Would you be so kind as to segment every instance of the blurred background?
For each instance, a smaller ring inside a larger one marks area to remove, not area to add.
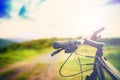
[[[120,59],[120,24],[120,0],[1,0],[0,3],[0,80],[8,80],[8,78],[11,77],[9,80],[78,80],[80,79],[80,75],[78,76],[67,78],[60,77],[58,73],[59,68],[63,61],[67,56],[66,54],[59,54],[59,55],[52,58],[50,55],[54,50],[52,47],[52,43],[55,41],[60,40],[65,40],[70,38],[74,38],[74,39],[78,37],[83,38],[90,37],[93,32],[103,27],[106,29],[101,33],[101,38],[100,40],[106,43],[104,56],[108,58],[108,60],[111,63],[120,71],[119,59]],[[66,74],[70,74],[70,71],[74,72],[78,71],[79,67],[76,64],[75,68],[74,68],[70,66],[74,64],[74,58],[71,58],[69,64],[66,64],[65,73]],[[81,45],[80,49],[80,53],[87,53],[86,51],[86,47]],[[95,51],[93,48],[89,47],[87,51],[93,55],[94,55]],[[87,59],[82,58],[84,63]],[[86,73],[85,72],[84,76],[88,74]],[[90,60],[91,63],[94,60]],[[87,69],[86,66],[85,69]]]

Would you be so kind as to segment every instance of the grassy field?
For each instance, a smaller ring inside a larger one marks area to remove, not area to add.
[[[118,69],[119,72],[120,70],[120,61],[119,63],[120,57],[120,46],[105,46],[104,51],[104,55],[107,59],[109,63],[110,62],[116,69]],[[62,73],[65,75],[70,75],[76,73],[80,71],[80,67],[78,63],[75,59],[72,59],[68,61],[63,68]],[[86,46],[83,47],[82,45],[80,52],[80,54],[84,55],[83,54],[83,53],[88,53],[89,52],[89,54],[94,56],[95,54],[95,49],[88,46],[87,49],[88,52],[86,52],[85,47]],[[62,77],[58,75],[57,78],[57,80],[81,80],[81,74],[79,74],[79,75],[71,77]],[[81,61],[82,64],[89,63],[93,63],[94,60],[89,58],[81,57],[79,57]],[[93,67],[94,66],[89,66],[91,65],[87,66],[82,66],[83,70],[82,68],[83,71],[89,69]],[[84,80],[86,75],[90,74],[92,71],[88,71],[88,72],[83,73],[83,80]],[[58,64],[57,69],[61,68],[60,67],[63,63],[63,61]],[[108,76],[106,73],[107,79],[107,80],[111,80]]]
[[[38,50],[30,49],[18,50],[7,52],[3,54],[0,54],[0,67],[3,67],[10,64],[22,61],[27,61],[29,59],[41,54],[48,52],[51,48],[47,48],[47,49]]]
[[[3,67],[7,65],[8,64],[14,63],[17,62],[26,60],[31,58],[37,55],[39,55],[49,51],[51,48],[52,41],[54,41],[54,39],[40,39],[38,40],[34,40],[26,42],[20,43],[14,43],[11,45],[3,47],[0,48],[0,67]]]
[[[104,51],[104,55],[113,66],[116,67],[120,72],[120,63],[119,65],[120,61],[119,63],[120,55],[120,46],[105,46]],[[79,62],[77,61],[77,57],[76,55],[72,55],[72,56],[64,66],[62,70],[62,74],[66,75],[66,76],[76,73],[78,73],[80,70]],[[66,77],[62,77],[59,75],[59,71],[58,71],[63,63],[65,59],[64,57],[64,60],[58,63],[57,64],[55,70],[56,68],[57,72],[55,77],[56,79],[54,80],[81,80],[81,74],[75,75],[77,76]],[[87,54],[94,56],[95,54],[96,49],[92,48],[88,46],[87,49],[87,53],[86,50],[86,46],[80,46],[80,49],[76,52],[79,52],[79,55],[84,55],[82,54],[89,55]],[[40,76],[41,72],[39,69],[35,74],[35,70],[30,70],[30,71],[24,74],[17,79],[20,80],[29,80],[27,79],[31,76],[30,75],[38,76],[36,77]],[[94,62],[94,58],[88,58],[81,56],[79,56],[81,63],[81,64],[92,63]],[[91,65],[85,65],[83,66],[82,67],[82,71],[89,69],[91,69],[94,67]],[[83,80],[85,80],[85,76],[91,73],[93,71],[91,70],[82,74],[83,76]],[[36,70],[40,68],[42,69],[40,70],[44,70],[46,68],[44,67],[41,68],[40,64],[39,66],[37,66],[33,69],[37,69]],[[107,78],[107,80],[111,80],[109,76],[110,75],[105,74]]]
[[[53,47],[52,49],[51,46],[52,42],[56,39],[50,39],[52,40],[47,39],[43,39],[41,40],[36,40],[28,42],[24,42],[20,44],[14,44],[10,46],[6,47],[0,49],[0,68],[6,66],[6,65],[11,64],[22,61],[28,61],[26,60],[31,59],[36,56],[47,52],[51,52],[53,51]],[[120,71],[120,61],[119,63],[120,57],[120,45],[109,45],[104,47],[104,55],[110,63],[114,66]],[[62,73],[65,75],[70,75],[79,72],[81,68],[80,68],[78,60],[77,62],[77,57],[76,55],[72,55],[71,59],[67,62],[63,68]],[[46,66],[48,66],[48,64],[40,63],[38,64],[37,64],[29,71],[21,75],[18,79],[19,80],[30,80],[31,75],[35,77],[39,77],[43,71],[44,71]],[[63,62],[64,62],[65,58],[60,62],[58,62],[55,66],[56,74],[55,79],[58,80],[80,80],[81,78],[81,74],[80,74],[76,76],[70,77],[62,77],[59,75],[59,71],[58,71]],[[77,54],[80,55],[90,55],[95,56],[95,53],[96,49],[89,46],[80,46],[78,50],[77,49]],[[80,60],[82,64],[88,63],[92,63],[94,62],[94,58],[87,58],[83,56],[79,56]],[[83,72],[85,70],[90,69],[94,66],[90,65],[86,65],[82,66],[82,68]],[[84,73],[83,74],[83,79],[85,79],[85,76],[91,73],[93,71],[89,71]],[[5,73],[0,73],[0,75],[3,74],[1,75],[7,74],[14,71],[15,70],[11,70]],[[33,80],[32,78],[31,80]]]
[[[39,79],[37,78],[41,79],[38,77],[40,77],[42,73],[45,69],[45,66],[46,68],[47,64],[40,63],[38,64],[37,64],[29,71],[21,75],[17,80],[33,80],[34,79],[35,80],[36,78]]]
[[[105,54],[104,55],[111,64],[113,64],[120,72],[120,61],[119,63],[120,57],[120,46],[116,45],[118,46],[109,46],[105,47],[105,51],[104,52]]]

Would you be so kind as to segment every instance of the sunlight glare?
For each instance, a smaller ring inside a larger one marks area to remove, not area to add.
[[[84,34],[85,33],[87,35],[88,35],[94,31],[101,28],[101,27],[105,27],[103,26],[104,24],[105,16],[104,12],[99,10],[100,11],[96,10],[98,11],[94,10],[96,11],[87,12],[85,13],[83,19],[82,17],[82,22],[83,30],[85,30]]]

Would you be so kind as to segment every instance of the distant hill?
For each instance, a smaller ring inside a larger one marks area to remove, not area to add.
[[[38,50],[50,47],[52,46],[52,42],[56,39],[53,38],[51,39],[41,39],[28,41],[19,43],[14,43],[9,46],[4,47],[0,48],[0,53],[4,53],[4,52],[16,50],[21,49],[21,50],[24,49],[33,49]]]
[[[11,51],[21,49],[31,49],[40,50],[45,48],[52,47],[52,43],[57,40],[63,40],[63,41],[67,39],[68,38],[62,38],[64,39],[60,38],[52,38],[48,39],[49,38],[45,39],[41,39],[28,41],[17,43],[13,42],[8,40],[0,39],[0,46],[4,46],[6,47],[1,47],[0,49],[0,53],[3,53],[7,51]],[[103,42],[107,45],[120,45],[120,38],[105,38],[103,39],[98,40],[102,42]],[[11,46],[6,46],[6,45],[10,45]]]
[[[99,41],[103,42],[107,45],[120,45],[120,38],[104,38],[99,40]]]
[[[21,43],[23,42],[32,41],[30,39],[26,39],[16,38],[9,38],[7,39],[13,42]]]
[[[11,44],[15,42],[9,40],[0,38],[0,47],[3,47],[11,45]]]
[[[25,39],[17,38],[0,38],[0,47],[3,47],[11,45],[13,43],[20,43],[30,41],[29,39]]]

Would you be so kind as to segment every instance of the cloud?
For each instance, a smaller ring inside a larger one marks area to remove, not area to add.
[[[17,17],[18,16],[26,18],[26,16],[29,16],[26,14],[34,11],[38,11],[36,10],[41,7],[38,7],[46,0],[24,0],[26,1],[22,0],[1,0],[0,3],[0,18],[11,18],[9,17],[13,18],[11,17]]]

